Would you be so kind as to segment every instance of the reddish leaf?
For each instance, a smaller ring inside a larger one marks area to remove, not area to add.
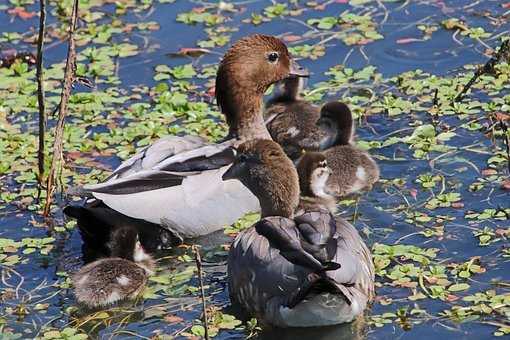
[[[504,121],[510,121],[510,115],[507,114],[502,112],[496,112],[495,115],[497,120]]]
[[[360,39],[357,43],[357,45],[366,45],[373,42],[373,40],[371,39],[364,38],[366,39]]]
[[[454,208],[459,209],[463,208],[464,207],[464,203],[462,202],[453,202],[451,206]]]
[[[481,171],[481,174],[484,176],[489,176],[496,175],[498,173],[497,170],[489,168],[490,169],[485,169]]]
[[[457,296],[452,294],[448,294],[446,298],[447,301],[449,302],[453,302],[458,300],[460,298]]]
[[[213,97],[215,96],[215,86],[214,86],[210,88],[209,88],[206,93],[210,96]]]
[[[301,36],[295,35],[287,35],[283,37],[283,40],[286,42],[293,42],[297,41],[301,39]]]
[[[197,57],[202,55],[205,54],[211,53],[212,52],[208,49],[202,48],[180,48],[177,52],[173,53],[170,54],[173,56],[182,56]]]
[[[498,228],[497,230],[496,228],[495,234],[501,237],[501,236],[505,237],[509,236],[510,232],[510,229],[504,229]]]
[[[164,317],[164,320],[169,323],[180,323],[185,320],[184,319],[178,316],[174,315],[168,315]]]
[[[502,184],[501,187],[503,190],[507,190],[510,191],[510,179],[506,179]]]
[[[506,3],[501,5],[501,6],[506,9],[510,8],[510,2]]]
[[[419,42],[423,41],[421,39],[413,38],[400,38],[402,39],[397,39],[396,42],[398,44],[406,44],[415,42]]]
[[[410,194],[413,198],[414,199],[416,200],[418,191],[414,188],[410,189]]]
[[[16,7],[12,9],[7,10],[8,14],[15,16],[19,16],[21,19],[26,20],[31,18],[35,16],[36,14],[36,12],[28,12],[22,7]]]

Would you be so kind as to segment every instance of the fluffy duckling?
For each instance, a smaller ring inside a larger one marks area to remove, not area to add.
[[[112,250],[113,257],[109,258],[104,258],[88,264],[81,268],[72,278],[73,284],[75,288],[75,295],[78,302],[83,304],[90,308],[102,307],[110,305],[126,299],[134,299],[142,292],[146,285],[148,276],[152,274],[155,266],[154,261],[150,255],[146,253],[139,241],[137,231],[132,228],[118,228],[113,233],[109,246]]]
[[[332,172],[323,191],[331,195],[337,197],[342,197],[366,189],[370,190],[373,184],[379,180],[379,169],[376,163],[367,152],[360,149],[354,145],[354,124],[351,112],[346,104],[339,102],[329,102],[322,107],[321,112],[321,116],[317,124],[325,133],[325,137],[320,141],[321,149],[325,146],[333,145],[322,152],[323,153]],[[315,154],[305,154],[299,162],[303,164],[307,164],[317,157]]]
[[[273,141],[263,140],[254,140],[243,143],[238,149],[236,160],[233,165],[224,175],[224,179],[238,179],[259,199],[262,210],[262,219],[238,235],[230,248],[228,262],[228,280],[230,296],[233,303],[239,304],[251,316],[255,316],[264,323],[280,327],[310,327],[332,325],[351,321],[362,313],[374,295],[374,270],[370,253],[354,227],[340,218],[335,218],[326,210],[307,211],[297,217],[293,214],[299,203],[299,180],[297,171],[280,146]],[[312,195],[316,184],[314,179],[305,189]],[[325,174],[320,173],[319,182]]]
[[[332,172],[331,168],[328,166],[326,157],[323,153],[317,152],[307,152],[306,157],[302,157],[296,166],[299,178],[299,184],[301,192],[300,202],[295,214],[299,215],[305,212],[319,208],[327,208],[330,212],[335,213],[336,211],[336,198],[327,192],[327,182]]]
[[[145,148],[121,164],[105,182],[72,189],[72,194],[92,197],[101,201],[111,210],[131,218],[129,223],[136,224],[141,220],[164,227],[179,239],[190,238],[208,234],[233,223],[246,213],[259,210],[258,202],[251,192],[236,181],[225,182],[220,179],[233,160],[232,146],[253,138],[271,138],[264,124],[262,109],[264,92],[273,84],[287,77],[307,76],[305,72],[292,59],[284,43],[276,37],[258,34],[239,39],[225,54],[219,66],[216,81],[216,98],[229,126],[229,139],[218,144],[210,144],[189,136],[173,136],[164,138]],[[88,206],[88,215],[95,213],[95,209]]]
[[[136,229],[142,247],[149,253],[153,253],[161,249],[166,249],[179,244],[181,241],[174,237],[171,232],[158,225],[141,220],[136,223],[132,223],[132,220],[126,216],[110,209],[99,201],[94,201],[84,206],[66,206],[63,211],[66,215],[77,219],[77,225],[83,242],[82,247],[82,255],[83,260],[86,264],[101,258],[113,256],[111,247],[117,230],[129,226]]]
[[[266,125],[273,140],[282,146],[286,154],[293,160],[297,159],[301,154],[303,149],[313,151],[318,149],[320,145],[320,141],[326,138],[326,132],[321,129],[316,124],[320,116],[320,108],[302,99],[300,95],[304,85],[304,78],[288,78],[278,83],[275,88],[275,95],[268,101],[264,114],[266,121]]]

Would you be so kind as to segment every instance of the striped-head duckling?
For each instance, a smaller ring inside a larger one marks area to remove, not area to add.
[[[326,208],[332,213],[336,213],[336,198],[327,192],[327,182],[332,172],[331,168],[328,166],[326,157],[323,153],[317,152],[307,152],[299,160],[296,166],[299,177],[299,183],[301,192],[300,203],[296,213],[298,214],[321,207]]]
[[[76,273],[72,277],[76,300],[90,308],[104,307],[118,302],[124,300],[136,298],[144,289],[146,285],[148,277],[153,274],[155,265],[152,257],[144,250],[139,241],[137,231],[132,228],[127,227],[125,228],[119,228],[114,231],[109,246],[112,251],[112,257],[104,258],[88,264],[83,267]]]
[[[327,136],[326,132],[321,129],[316,123],[320,117],[320,107],[309,102],[301,98],[300,94],[304,86],[305,78],[301,77],[294,77],[281,80],[275,87],[275,95],[268,101],[264,114],[266,121],[266,125],[273,140],[282,146],[287,155],[294,160],[300,157],[303,150],[312,151],[316,151],[320,148],[320,144]]]
[[[321,149],[327,160],[328,166],[332,169],[332,173],[328,179],[325,191],[336,197],[341,197],[364,190],[370,190],[379,178],[379,169],[376,163],[370,155],[356,146],[354,142],[354,124],[351,111],[346,104],[339,102],[329,102],[322,107],[321,112],[321,116],[317,123],[324,132],[326,132],[326,136],[321,142]]]
[[[299,203],[299,179],[297,171],[280,146],[273,141],[253,140],[244,143],[239,147],[235,162],[224,175],[224,179],[238,179],[256,195],[262,207],[261,220],[239,233],[230,248],[228,260],[228,283],[232,303],[240,305],[249,316],[256,317],[263,323],[280,327],[310,327],[331,325],[349,322],[362,314],[374,294],[374,270],[370,253],[354,227],[340,218],[336,218],[326,209],[320,208],[295,216],[295,211]]]

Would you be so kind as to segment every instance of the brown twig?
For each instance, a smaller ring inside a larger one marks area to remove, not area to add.
[[[205,330],[204,339],[209,340],[208,326],[207,313],[205,296],[203,280],[202,269],[202,263],[200,255],[199,250],[196,245],[193,245],[193,249],[195,256],[195,260],[197,268],[200,287],[202,304],[203,312],[203,320],[202,318],[204,328]]]
[[[510,52],[510,40],[505,40],[501,45],[499,49],[491,59],[483,66],[478,68],[473,76],[463,88],[459,94],[455,97],[455,102],[458,102],[462,100],[465,94],[478,79],[481,76],[485,74],[492,74],[495,72],[494,67],[502,60],[500,59],[509,58]]]
[[[36,73],[38,88],[37,92],[39,115],[39,126],[38,137],[39,141],[38,150],[38,199],[40,196],[41,190],[44,178],[45,132],[46,125],[45,102],[44,81],[43,74],[43,51],[45,31],[46,15],[46,0],[40,0],[40,16],[36,63]]]
[[[57,167],[61,168],[62,162],[63,134],[65,119],[67,112],[69,99],[75,75],[76,47],[75,45],[74,34],[76,28],[78,13],[78,6],[79,0],[74,0],[73,4],[69,35],[68,49],[67,58],[64,76],[64,80],[59,109],[59,113],[57,123],[55,130],[55,138],[51,166],[47,177],[46,196],[46,201],[44,209],[44,216],[48,216],[52,201],[52,199],[55,189],[55,175]]]

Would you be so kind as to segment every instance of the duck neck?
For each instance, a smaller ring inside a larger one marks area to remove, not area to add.
[[[220,67],[216,81],[216,96],[217,102],[229,126],[229,137],[233,138],[235,137],[243,141],[254,139],[271,139],[270,135],[265,125],[262,111],[263,105],[263,97],[266,89],[241,81],[227,72],[228,68]]]
[[[261,202],[261,217],[264,218],[270,216],[280,216],[288,218],[293,218],[294,214],[295,207],[289,204],[284,201],[279,200],[275,201],[274,198],[272,202]]]
[[[257,97],[247,98],[246,100],[238,102],[234,107],[236,108],[228,115],[238,117],[233,125],[229,126],[229,135],[235,136],[242,141],[245,141],[255,139],[271,139],[270,135],[265,125],[262,111],[263,103],[262,95]]]
[[[258,183],[251,186],[257,188],[253,192],[258,199],[261,207],[261,216],[262,218],[270,216],[280,216],[290,218],[294,217],[294,212],[299,202],[299,189],[297,175],[290,171],[285,173],[287,177],[275,178],[273,177],[269,182],[262,185]],[[294,185],[291,181],[296,183]]]

